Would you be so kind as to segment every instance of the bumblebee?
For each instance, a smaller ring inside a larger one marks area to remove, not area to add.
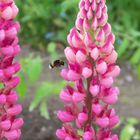
[[[49,64],[49,68],[52,69],[56,67],[56,68],[59,67],[64,66],[64,61],[60,60],[57,60],[53,61],[53,62]]]

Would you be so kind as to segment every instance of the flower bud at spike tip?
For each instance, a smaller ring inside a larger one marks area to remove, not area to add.
[[[118,136],[116,134],[112,134],[112,129],[116,126],[119,121],[119,119],[114,108],[111,106],[117,102],[119,94],[119,89],[113,85],[115,79],[120,73],[120,68],[116,63],[118,54],[117,53],[114,46],[115,38],[114,34],[112,33],[111,26],[108,22],[108,16],[107,11],[106,0],[80,0],[79,5],[79,11],[76,18],[75,25],[70,31],[67,37],[68,47],[64,51],[67,61],[67,66],[61,70],[61,75],[64,80],[68,81],[68,84],[60,93],[60,99],[65,103],[64,109],[58,111],[57,116],[63,124],[61,128],[56,131],[56,135],[59,140],[97,140],[118,140]],[[5,71],[0,71],[0,78],[1,80],[5,79]],[[9,76],[15,72],[9,69],[10,73]],[[7,51],[4,51],[3,56],[6,55]],[[5,38],[3,33],[1,39]],[[72,82],[73,84],[69,86],[69,82]],[[15,50],[12,54],[11,55],[15,54]],[[94,130],[95,126],[98,129]]]

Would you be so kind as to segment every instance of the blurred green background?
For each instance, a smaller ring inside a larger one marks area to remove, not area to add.
[[[21,31],[19,35],[21,43],[22,48],[22,52],[19,58],[22,65],[22,69],[19,74],[21,78],[21,82],[17,90],[19,94],[25,108],[23,115],[25,118],[25,125],[23,129],[23,140],[55,140],[54,132],[56,128],[60,126],[59,122],[55,122],[55,110],[62,105],[61,104],[58,99],[59,92],[66,83],[60,79],[59,75],[60,69],[51,71],[48,69],[48,65],[52,60],[63,56],[63,50],[67,45],[66,37],[69,32],[70,28],[74,26],[75,19],[78,11],[78,6],[79,0],[16,0],[16,4],[18,5],[20,11],[17,20],[19,20],[21,24]],[[109,22],[112,26],[112,30],[116,36],[115,46],[119,56],[118,62],[122,68],[122,73],[120,77],[116,83],[121,89],[123,93],[120,98],[120,103],[116,107],[120,113],[122,120],[122,124],[121,122],[119,127],[114,130],[120,134],[120,140],[140,140],[140,128],[138,127],[139,123],[138,119],[140,115],[138,109],[140,105],[138,98],[140,89],[138,85],[140,84],[139,80],[140,76],[140,0],[107,0],[108,11],[109,17]],[[51,118],[51,122],[46,120],[44,118],[48,119]],[[54,102],[59,105],[55,105],[51,102]],[[31,130],[30,127],[32,124],[33,128]],[[44,117],[40,119],[40,115]],[[133,111],[129,111],[130,108]],[[32,120],[31,118],[37,118]],[[30,129],[30,132],[26,132],[29,130]],[[36,123],[34,121],[37,119]]]

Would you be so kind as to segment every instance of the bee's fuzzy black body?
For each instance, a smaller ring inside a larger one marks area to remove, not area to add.
[[[56,67],[59,67],[64,66],[64,61],[60,60],[57,60],[53,61],[53,62],[49,64],[49,68],[52,69]]]

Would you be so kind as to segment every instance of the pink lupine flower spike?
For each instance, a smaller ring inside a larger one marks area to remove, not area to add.
[[[116,114],[115,110],[110,106],[118,101],[119,89],[113,85],[114,79],[118,76],[120,72],[120,68],[116,64],[117,54],[113,45],[115,41],[115,37],[111,30],[111,26],[108,22],[108,17],[106,4],[106,0],[81,0],[79,4],[79,12],[75,23],[75,27],[72,28],[67,38],[69,45],[65,50],[65,55],[68,61],[68,68],[63,69],[61,72],[61,76],[66,80],[76,84],[73,86],[68,85],[60,92],[60,97],[65,104],[65,108],[61,110],[57,113],[58,118],[63,122],[62,128],[57,130],[56,135],[58,139],[63,140],[118,140],[118,136],[112,133],[111,129],[119,122],[119,118]]]

